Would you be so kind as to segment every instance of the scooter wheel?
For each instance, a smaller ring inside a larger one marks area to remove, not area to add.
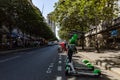
[[[101,75],[101,71],[98,69],[96,69],[92,72],[97,75],[96,76],[96,77],[100,77]]]
[[[93,65],[91,68],[92,71],[95,69]]]
[[[66,66],[65,71],[65,75],[68,75],[70,70],[70,67],[68,66]]]
[[[99,78],[101,76],[101,72],[99,72],[98,75]]]
[[[101,77],[101,72],[99,72],[98,75],[94,76],[97,77]]]

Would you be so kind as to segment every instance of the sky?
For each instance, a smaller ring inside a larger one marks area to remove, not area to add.
[[[46,20],[47,18],[47,14],[48,14],[54,10],[54,6],[53,8],[55,2],[58,2],[58,0],[32,0],[33,4],[40,9],[40,10],[45,18]],[[58,35],[58,30],[60,29],[56,28],[56,36],[59,40],[60,39]]]
[[[43,14],[43,15],[46,19],[47,15],[48,14],[54,10],[54,6],[53,8],[55,2],[58,2],[58,0],[32,0],[33,4],[38,7]]]

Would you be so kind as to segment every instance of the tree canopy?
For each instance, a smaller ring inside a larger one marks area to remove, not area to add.
[[[6,24],[6,23],[10,25],[7,27],[11,26],[11,28],[15,28],[16,27],[20,29],[22,29],[20,30],[27,34],[29,34],[36,37],[42,37],[49,40],[49,39],[56,38],[54,34],[47,24],[40,10],[29,2],[28,0],[17,0],[19,1],[14,0],[10,1],[12,0],[3,0],[5,1],[0,1],[0,13],[1,11],[0,15],[1,19],[0,20],[0,24]]]
[[[117,16],[118,9],[117,2],[119,0],[60,0],[56,3],[55,4],[55,10],[51,13],[53,14],[56,21],[60,26],[60,27],[62,31],[60,31],[60,33],[63,32],[63,33],[67,31],[66,30],[67,28],[68,32],[74,29],[79,31],[83,31],[86,32],[89,28],[90,24],[91,25],[95,26],[103,22],[111,23],[111,20]],[[67,35],[66,33],[65,35]]]

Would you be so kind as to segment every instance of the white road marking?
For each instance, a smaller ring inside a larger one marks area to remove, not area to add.
[[[62,67],[60,66],[58,66],[58,71],[62,71]]]
[[[61,61],[57,62],[60,64],[63,62]]]
[[[76,80],[76,78],[74,77],[70,78],[66,80]]]
[[[59,58],[60,60],[62,59],[60,58]]]
[[[51,70],[53,69],[49,68],[48,69],[46,72],[47,73],[51,73]]]
[[[51,73],[51,70],[47,70],[46,73]]]
[[[62,80],[62,78],[63,77],[60,76],[56,77],[56,80]]]
[[[21,56],[16,56],[14,57],[9,58],[2,60],[0,60],[0,63],[4,62],[15,59]]]
[[[54,65],[54,63],[50,63],[50,64],[46,72],[47,73],[51,73],[52,72],[52,68]]]
[[[63,56],[59,55],[59,59],[62,59],[62,57]]]
[[[51,67],[55,66],[54,65],[54,63],[52,63],[48,66]]]

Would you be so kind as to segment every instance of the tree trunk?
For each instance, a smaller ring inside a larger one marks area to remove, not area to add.
[[[96,41],[96,52],[99,53],[100,53],[100,51],[98,41]]]
[[[84,34],[83,30],[84,32],[84,28],[82,26],[82,50],[84,50],[84,42],[85,38]]]

